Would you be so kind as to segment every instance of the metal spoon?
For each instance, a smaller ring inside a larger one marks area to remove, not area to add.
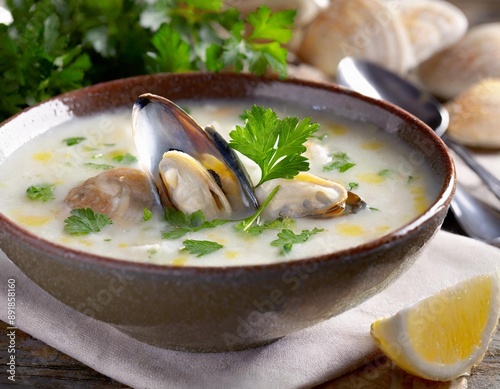
[[[337,83],[368,96],[393,103],[411,113],[429,125],[443,140],[484,182],[489,189],[500,199],[500,181],[474,159],[466,148],[456,143],[444,134],[449,124],[449,114],[444,106],[428,93],[421,90],[397,75],[369,61],[347,57],[340,61],[337,70]]]
[[[465,232],[471,237],[485,242],[500,248],[500,212],[479,199],[475,197],[468,192],[461,186],[457,184],[456,191],[451,203],[451,207],[457,221]]]
[[[339,63],[337,71],[337,80],[339,84],[371,97],[392,102],[418,117],[436,131],[437,135],[441,136],[448,146],[454,150],[483,180],[494,194],[500,199],[500,182],[480,165],[474,159],[463,147],[453,142],[444,135],[449,123],[449,115],[446,109],[432,96],[421,91],[407,81],[375,64],[360,59],[346,58]],[[469,236],[486,242],[500,248],[500,212],[473,196],[457,184],[456,193],[451,203],[451,207],[459,224]]]

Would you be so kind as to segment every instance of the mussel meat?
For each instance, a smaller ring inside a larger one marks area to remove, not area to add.
[[[173,150],[165,153],[159,165],[159,171],[164,185],[167,205],[187,213],[191,213],[201,210],[208,220],[219,218],[229,218],[232,212],[232,208],[224,193],[216,180],[201,163],[186,153]]]
[[[263,212],[261,216],[265,219],[275,219],[279,217],[310,217],[325,218],[339,216],[349,213],[353,213],[367,205],[354,193],[348,191],[341,185],[333,181],[324,179],[308,173],[300,173],[293,179],[274,179],[266,182],[256,188],[256,195],[259,201],[263,202],[277,185],[281,186],[279,190]]]

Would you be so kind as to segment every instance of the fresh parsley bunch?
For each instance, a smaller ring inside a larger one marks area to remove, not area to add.
[[[266,5],[249,14],[245,21],[238,10],[231,8],[223,10],[223,0],[193,0],[179,1],[172,0],[160,2],[155,8],[164,15],[164,22],[155,34],[152,41],[156,51],[148,52],[147,67],[150,72],[196,70],[219,71],[227,68],[238,72],[247,71],[261,75],[270,67],[284,77],[286,74],[286,62],[287,50],[280,45],[288,42],[291,38],[294,19],[296,12],[292,10],[272,13]],[[248,25],[250,32],[246,31]]]
[[[22,109],[56,95],[88,85],[113,79],[148,73],[189,71],[196,70],[219,71],[224,70],[249,71],[260,75],[270,68],[283,76],[286,72],[286,49],[281,46],[291,38],[295,11],[272,12],[265,6],[245,18],[235,9],[223,10],[223,0],[157,0],[153,1],[113,0],[7,0],[6,4],[13,17],[13,22],[9,25],[0,24],[0,84],[2,88],[0,99],[0,122]]]

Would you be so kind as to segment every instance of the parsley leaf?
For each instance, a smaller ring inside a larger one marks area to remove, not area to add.
[[[63,221],[65,222],[64,230],[71,235],[86,235],[90,233],[99,232],[106,226],[112,224],[111,219],[107,215],[95,212],[90,208],[71,209],[71,215]]]
[[[158,31],[153,35],[151,42],[158,52],[148,52],[146,58],[146,66],[150,73],[161,72],[180,72],[189,70],[193,70],[193,66],[191,62],[191,48],[187,42],[183,40],[178,32],[167,24],[162,24]],[[171,53],[177,53],[174,55]]]
[[[148,208],[144,208],[143,211],[143,221],[148,221],[152,219],[153,218],[153,214]]]
[[[348,187],[349,185],[348,190],[351,191],[358,188],[359,187],[359,183],[355,182],[349,182]]]
[[[377,174],[382,177],[389,177],[393,175],[394,173],[394,171],[390,169],[384,169],[380,171]]]
[[[90,163],[84,163],[84,166],[95,169],[100,170],[106,170],[114,168],[115,166],[110,165],[106,164],[100,164],[92,163],[88,162]]]
[[[306,242],[310,236],[318,233],[324,231],[323,229],[314,228],[313,230],[304,230],[299,234],[295,234],[292,230],[286,229],[277,234],[278,239],[271,242],[271,245],[277,247],[281,247],[281,253],[284,254],[288,253],[291,251],[293,244],[297,244]]]
[[[190,239],[188,240],[184,240],[183,243],[184,247],[180,250],[184,250],[198,257],[208,254],[223,248],[223,245],[216,242],[204,240],[194,240]]]
[[[138,159],[133,155],[129,153],[126,153],[126,154],[113,157],[112,160],[117,162],[121,164],[128,165],[132,164],[138,161]]]
[[[191,214],[187,214],[173,208],[167,208],[165,211],[165,218],[169,224],[171,224],[174,228],[169,231],[162,233],[162,238],[171,240],[180,238],[189,232],[195,232],[207,228],[212,228],[227,223],[227,220],[219,219],[214,219],[210,221],[206,220],[204,215],[201,210],[195,212]]]
[[[328,171],[337,170],[342,173],[357,165],[354,163],[350,162],[350,157],[346,153],[342,152],[337,152],[332,155],[332,161],[327,164],[323,165],[323,171]]]
[[[43,185],[30,186],[26,191],[26,196],[30,199],[35,201],[39,201],[46,202],[55,198],[53,192],[54,186],[49,184],[41,184]]]
[[[245,232],[251,236],[257,236],[261,234],[267,230],[273,230],[290,229],[295,226],[295,219],[291,218],[279,218],[274,220],[261,222],[260,224],[252,225],[245,229],[245,223],[241,222],[235,225],[234,229],[239,232]]]
[[[63,139],[63,142],[68,146],[72,146],[77,144],[81,142],[87,138],[84,137],[73,137],[71,138],[67,138]]]
[[[245,127],[237,125],[235,130],[231,131],[229,135],[231,139],[229,145],[258,164],[261,170],[261,177],[257,187],[266,181],[277,178],[292,178],[300,172],[308,170],[309,166],[307,158],[301,155],[307,150],[304,144],[309,137],[316,132],[319,127],[318,123],[311,123],[309,116],[299,121],[297,117],[287,117],[282,120],[278,118],[277,113],[270,108],[266,108],[254,105],[250,110],[245,112],[246,118]]]

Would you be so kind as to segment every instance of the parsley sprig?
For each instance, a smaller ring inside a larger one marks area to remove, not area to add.
[[[201,210],[195,212],[191,214],[183,213],[182,211],[171,208],[167,208],[165,212],[165,219],[173,228],[166,232],[162,232],[162,239],[178,239],[190,232],[195,232],[207,228],[213,228],[219,225],[225,224],[229,220],[217,219],[209,221],[205,220],[205,216]]]
[[[332,161],[328,163],[323,166],[323,171],[329,171],[338,170],[341,174],[348,170],[357,165],[352,162],[349,156],[344,152],[337,152],[332,155]]]
[[[46,202],[55,198],[53,193],[54,189],[54,185],[48,184],[43,184],[39,185],[35,185],[28,187],[26,191],[26,195],[30,200]]]
[[[183,248],[180,250],[187,251],[191,254],[195,255],[196,257],[200,257],[208,254],[223,248],[223,245],[213,241],[203,240],[197,240],[189,239],[183,241]]]
[[[271,179],[280,178],[291,179],[300,172],[309,170],[309,163],[307,158],[302,155],[306,150],[305,143],[308,138],[317,131],[320,126],[316,123],[312,123],[309,117],[304,118],[299,122],[298,117],[287,117],[280,120],[277,113],[270,108],[266,108],[254,105],[251,109],[245,112],[246,121],[243,127],[238,125],[229,135],[231,139],[229,145],[258,164],[261,170],[261,177],[256,187]]]
[[[304,243],[313,235],[323,231],[323,229],[314,228],[313,230],[302,230],[300,234],[295,234],[292,230],[286,229],[277,234],[278,239],[271,242],[272,246],[281,247],[281,254],[285,254],[290,252],[294,244]]]
[[[71,210],[71,215],[63,221],[65,222],[64,230],[71,235],[86,235],[92,233],[99,232],[106,226],[112,224],[111,219],[107,215],[95,212],[90,208],[80,208]]]

